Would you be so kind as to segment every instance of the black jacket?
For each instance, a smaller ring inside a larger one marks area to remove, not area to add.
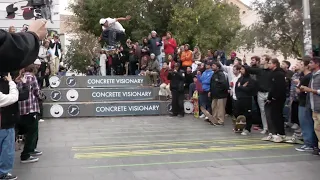
[[[170,89],[171,91],[184,92],[185,75],[183,71],[181,69],[180,71],[174,72],[175,71],[170,71],[168,75],[168,80],[170,80]]]
[[[20,116],[19,107],[18,102],[15,103],[6,107],[0,108],[1,114],[1,125],[0,129],[8,129],[13,128],[18,121]],[[27,84],[24,84],[22,89],[18,89],[19,91],[19,97],[18,101],[20,101],[27,100],[29,97],[29,88]],[[8,82],[1,80],[0,83],[0,91],[4,94],[8,94],[9,92],[9,87]]]
[[[226,75],[222,72],[224,71],[220,70],[215,72],[214,73],[211,78],[210,86],[211,98],[214,99],[220,99],[227,98],[228,96],[229,84]]]
[[[38,37],[35,33],[30,32],[12,33],[7,32],[3,30],[0,30],[0,66],[0,72],[9,72],[22,69],[23,68],[33,63],[38,56],[40,45]]]
[[[276,69],[272,71],[271,70],[269,81],[270,87],[268,96],[268,100],[281,101],[285,100],[286,98],[286,88],[285,73],[283,69],[279,68]]]
[[[269,92],[270,88],[270,78],[271,70],[257,67],[248,67],[247,65],[246,69],[247,68],[249,73],[252,74],[256,75],[256,83],[258,87],[258,91],[261,92]]]
[[[249,76],[251,75],[244,75],[246,76],[241,76],[238,80],[235,85],[235,93],[238,100],[244,98],[253,98],[251,97],[255,95],[255,81]],[[245,86],[242,86],[246,83],[249,83]]]

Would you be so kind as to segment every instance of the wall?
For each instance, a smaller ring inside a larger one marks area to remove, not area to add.
[[[27,5],[27,1],[18,3],[14,6],[17,7],[19,7],[19,11],[18,9],[15,19],[8,19],[6,18],[7,14],[6,12],[6,8],[8,5],[18,1],[19,0],[0,0],[0,29],[7,29],[11,26],[15,26],[18,32],[19,31],[22,29],[22,28],[24,24],[30,24],[31,20],[24,20],[22,16],[22,11],[20,7],[23,6]],[[53,0],[54,4],[53,15],[53,23],[52,23],[48,21],[47,28],[48,26],[48,29],[54,30],[58,32],[60,31],[60,24],[59,5],[59,0]]]

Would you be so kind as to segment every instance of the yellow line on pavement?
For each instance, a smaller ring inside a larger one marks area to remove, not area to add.
[[[72,147],[73,152],[74,151],[86,151],[103,150],[122,149],[130,149],[139,148],[158,147],[178,146],[192,146],[205,145],[209,143],[220,144],[224,144],[241,143],[260,142],[261,142],[260,138],[253,138],[249,139],[228,139],[230,140],[224,139],[211,140],[203,141],[192,141],[176,142],[162,143],[158,143],[138,144],[118,145],[94,146],[76,147]]]
[[[293,145],[285,144],[256,144],[252,145],[240,145],[225,147],[212,146],[212,147],[204,149],[190,149],[186,148],[168,149],[145,150],[126,151],[106,152],[81,153],[76,153],[73,158],[80,159],[87,159],[108,158],[124,157],[145,156],[165,155],[172,154],[178,154],[199,153],[221,152],[233,151],[246,150],[257,150],[276,149],[293,147]]]

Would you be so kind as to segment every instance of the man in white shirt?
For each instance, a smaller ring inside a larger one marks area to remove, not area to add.
[[[131,19],[131,16],[127,16],[124,18],[104,18],[100,19],[99,23],[102,27],[103,32],[102,33],[100,37],[100,41],[102,39],[107,42],[108,42],[108,45],[113,46],[114,46],[116,42],[121,40],[125,35],[125,30],[121,24],[120,25],[119,21],[126,21]]]

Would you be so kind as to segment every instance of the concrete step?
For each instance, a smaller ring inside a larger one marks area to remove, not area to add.
[[[44,109],[43,114],[44,118],[57,118],[80,117],[100,117],[107,116],[105,117],[116,116],[132,116],[155,115],[164,115],[169,114],[170,108],[171,110],[171,105],[170,101],[134,101],[130,102],[126,101],[110,101],[108,102],[65,102],[43,103]]]
[[[126,87],[127,88],[71,88],[73,89],[67,88],[45,89],[43,91],[47,98],[44,102],[93,102],[114,101],[125,101],[148,100],[160,100],[158,95],[159,93],[159,88],[151,87],[130,88]]]
[[[144,76],[63,76],[61,77],[57,76],[53,76],[49,79],[50,85],[53,88],[77,88],[96,87],[111,88],[111,87],[115,88],[120,87],[137,87],[146,85],[146,77]]]

